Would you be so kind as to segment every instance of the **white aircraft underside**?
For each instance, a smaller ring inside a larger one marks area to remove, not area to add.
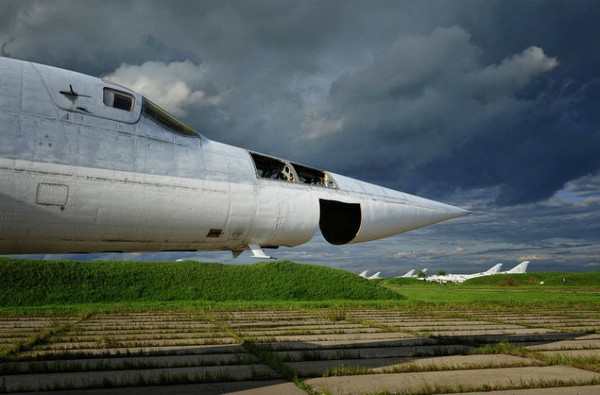
[[[47,66],[0,57],[0,254],[190,250],[230,250],[236,255],[254,245],[262,248],[306,244],[319,228],[326,240],[335,245],[363,242],[383,238],[466,214],[465,210],[295,163],[212,141],[194,131],[137,93],[104,80]]]

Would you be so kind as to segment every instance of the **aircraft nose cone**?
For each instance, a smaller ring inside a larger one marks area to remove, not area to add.
[[[454,218],[460,217],[469,214],[469,211],[454,206],[407,194],[398,194],[395,200],[384,199],[361,203],[362,215],[361,228],[352,243],[367,241],[395,235]]]
[[[425,224],[430,224],[447,220],[463,216],[470,214],[470,211],[458,207],[443,203],[415,196],[411,195],[408,195],[409,204],[415,208],[421,208],[420,215]]]
[[[467,215],[471,213],[470,211],[454,206],[434,201],[428,200],[424,206],[429,208],[435,211],[440,212],[438,213],[447,217],[447,219],[455,218]]]

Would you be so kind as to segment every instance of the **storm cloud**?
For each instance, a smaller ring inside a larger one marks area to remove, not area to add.
[[[459,205],[475,211],[471,217],[374,244],[342,248],[326,246],[322,239],[291,251],[309,260],[344,265],[351,255],[392,265],[431,264],[446,258],[452,268],[472,262],[537,255],[546,261],[563,264],[573,257],[582,268],[598,264],[599,230],[595,226],[600,175],[600,43],[599,36],[600,3],[592,0],[575,0],[566,2],[502,1],[293,1],[158,1],[26,0],[0,3],[0,47],[2,55],[39,62],[107,78],[141,92],[212,139],[287,158],[382,185]],[[446,240],[446,244],[433,243],[431,239]]]
[[[358,164],[352,171],[360,174],[365,169],[369,178],[381,175],[378,179],[397,187],[400,179],[409,175],[416,166],[428,163],[446,153],[449,147],[490,132],[493,126],[500,124],[506,125],[524,116],[536,106],[535,100],[519,98],[517,94],[540,76],[558,66],[558,60],[546,55],[541,48],[533,46],[505,58],[498,64],[483,64],[479,59],[480,50],[470,42],[470,36],[462,27],[437,28],[429,36],[409,35],[398,38],[388,50],[366,67],[351,75],[343,75],[331,85],[332,116],[337,117],[340,124],[336,134],[323,131],[323,138],[332,140],[324,148],[343,147],[335,161],[342,161],[345,156],[348,162]],[[343,152],[350,147],[362,147],[362,152],[354,152],[362,159],[358,163]]]

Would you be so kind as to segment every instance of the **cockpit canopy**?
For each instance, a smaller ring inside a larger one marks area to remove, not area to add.
[[[130,124],[136,124],[142,115],[156,123],[170,132],[186,137],[200,137],[199,133],[175,117],[159,106],[138,93],[108,81],[65,70],[43,65],[35,65],[43,80],[56,106],[64,110],[103,118]]]
[[[55,105],[64,110],[98,117],[131,124],[137,123],[141,115],[142,101],[141,95],[118,85],[92,77],[77,73],[48,66],[33,64],[42,78]]]
[[[143,99],[142,112],[145,117],[155,122],[166,129],[174,133],[187,137],[200,137],[200,135],[193,129],[151,101],[144,97]]]

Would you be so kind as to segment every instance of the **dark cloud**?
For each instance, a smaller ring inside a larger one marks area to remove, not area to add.
[[[428,162],[444,154],[458,143],[490,133],[491,129],[499,124],[506,125],[526,115],[534,105],[531,100],[519,99],[518,93],[542,75],[554,69],[559,62],[548,56],[539,47],[530,47],[504,58],[497,64],[482,64],[479,59],[481,50],[472,44],[468,32],[459,27],[437,28],[429,35],[407,35],[399,37],[388,50],[373,60],[371,64],[351,75],[343,75],[332,84],[330,119],[339,119],[339,128],[332,131],[322,130],[320,137],[327,142],[319,146],[325,149],[336,148],[333,160],[339,163],[345,162],[353,173],[363,175],[365,167],[379,181],[398,187],[398,179],[409,175],[414,167]],[[361,151],[348,155],[349,151],[357,148]],[[366,162],[357,162],[354,156],[358,156]],[[395,163],[390,170],[390,160]],[[349,163],[355,163],[354,169]]]
[[[4,57],[10,57],[10,54],[5,51],[5,50],[7,43],[2,43],[0,47],[0,55]]]
[[[500,191],[495,200],[501,206],[540,201],[549,198],[569,181],[597,171],[600,167],[600,156],[594,153],[600,152],[600,118],[596,109],[600,106],[597,93],[598,80],[589,83],[564,97],[561,92],[546,91],[548,95],[535,100],[536,106],[512,124],[490,125],[488,133],[470,139],[418,168],[412,173],[408,183],[415,191],[424,191],[433,196],[442,196],[459,188],[465,189],[498,186]]]

